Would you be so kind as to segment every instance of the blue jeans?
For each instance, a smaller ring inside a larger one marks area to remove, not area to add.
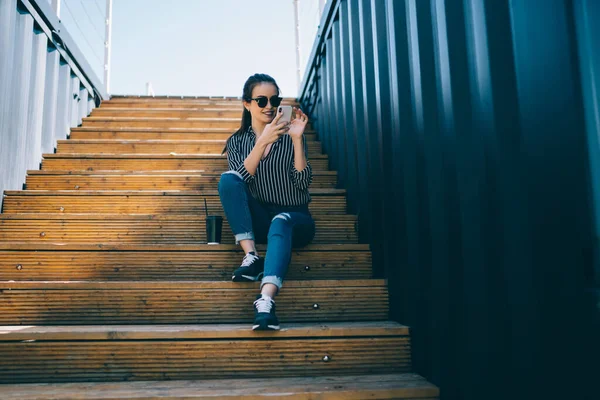
[[[220,197],[227,219],[236,239],[236,244],[243,240],[253,240],[257,243],[267,243],[264,276],[261,283],[261,288],[266,283],[272,283],[280,289],[288,269],[292,247],[302,247],[311,242],[315,234],[315,223],[308,209],[308,205],[297,207],[266,204],[260,202],[252,196],[241,176],[235,171],[227,171],[221,175],[218,187]]]

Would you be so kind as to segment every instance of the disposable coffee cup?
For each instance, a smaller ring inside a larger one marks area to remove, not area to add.
[[[220,244],[221,240],[222,229],[223,217],[219,216],[211,215],[206,217],[206,224],[207,244],[211,245]]]

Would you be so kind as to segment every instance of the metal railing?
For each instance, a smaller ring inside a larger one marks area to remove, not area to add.
[[[339,185],[347,190],[349,212],[359,214],[359,239],[371,244],[375,276],[388,278],[392,318],[411,326],[414,369],[440,386],[444,399],[512,398],[587,397],[571,392],[594,380],[585,363],[599,335],[599,300],[586,295],[599,287],[600,178],[600,52],[599,39],[600,2],[593,0],[545,1],[473,0],[328,0],[299,93],[300,103],[309,114],[333,168],[338,171]],[[555,343],[570,343],[564,350]]]
[[[103,99],[109,99],[104,87],[55,13],[48,0],[0,0],[0,193],[10,189],[20,189],[27,170],[38,168],[42,153],[52,153],[57,140],[66,138],[71,127],[77,126]]]

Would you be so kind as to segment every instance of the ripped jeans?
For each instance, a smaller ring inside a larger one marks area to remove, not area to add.
[[[288,269],[292,247],[302,247],[311,242],[315,234],[315,224],[307,205],[297,207],[266,204],[260,202],[252,196],[246,184],[238,173],[234,171],[229,171],[222,174],[218,187],[220,198],[229,224],[235,236],[236,244],[245,239],[253,240],[257,243],[267,243],[264,276],[261,283],[261,288],[266,283],[272,283],[280,289]]]

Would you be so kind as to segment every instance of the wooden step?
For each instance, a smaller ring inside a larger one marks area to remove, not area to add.
[[[214,154],[218,155],[222,154],[226,141],[224,140],[130,140],[94,139],[78,140],[71,139],[67,140],[58,140],[56,153],[61,154],[67,153],[88,154],[162,154],[167,155],[172,153],[181,154]],[[307,142],[307,151],[309,155],[322,153],[321,143],[316,141]]]
[[[137,98],[133,97],[120,98],[114,97],[107,101],[102,102],[101,107],[122,107],[129,108],[131,107],[138,108],[146,106],[153,108],[181,108],[186,107],[195,108],[199,106],[209,106],[238,107],[242,108],[242,101],[241,97],[211,97],[185,98],[168,96],[170,97],[157,97],[151,98],[141,97]],[[297,99],[284,97],[281,104],[287,105],[298,106]]]
[[[116,175],[109,172],[93,172],[79,171],[75,174],[68,175],[60,173],[62,171],[30,171],[26,179],[26,189],[37,190],[139,190],[145,189],[157,190],[216,190],[221,174],[207,173],[197,173],[191,174],[170,172],[166,174],[157,174],[153,173],[141,174]],[[337,181],[337,174],[333,171],[313,171],[312,188],[335,188]]]
[[[10,400],[25,400],[47,398],[58,400],[68,400],[79,399],[83,400],[158,399],[211,399],[232,400],[270,400],[275,399],[298,400],[310,399],[329,400],[396,399],[429,400],[439,399],[439,389],[417,374],[405,373],[382,374],[304,377],[282,378],[204,380],[192,381],[156,381],[105,383],[95,383],[3,385],[2,390]]]
[[[242,98],[239,96],[191,96],[169,95],[153,96],[131,95],[111,95],[110,100],[103,101],[102,104],[118,103],[123,102],[146,102],[150,103],[155,102],[168,102],[174,104],[179,102],[184,103],[190,103],[200,101],[207,101],[212,102],[216,101],[233,102],[241,102]],[[296,102],[297,98],[282,96],[283,102]]]
[[[9,214],[16,213],[84,213],[137,214],[197,214],[205,212],[205,199],[210,214],[224,214],[218,193],[214,191],[169,193],[165,192],[140,192],[116,193],[112,191],[6,191],[3,206],[3,213]],[[312,200],[309,206],[311,213],[318,214],[340,215],[346,213],[346,203],[345,190],[331,189],[313,189],[311,193]],[[27,192],[38,192],[37,195],[23,194]]]
[[[241,120],[243,110],[242,106],[225,107],[221,106],[215,107],[207,105],[194,108],[165,108],[129,107],[125,108],[121,107],[102,107],[94,109],[90,115],[92,117],[122,117],[145,118],[181,118],[183,119],[197,117],[220,118],[238,118]]]
[[[178,170],[200,170],[220,172],[226,171],[228,167],[226,156],[222,155],[141,155],[101,155],[45,154],[41,164],[43,170],[97,171],[119,170],[126,171],[144,171],[159,170],[163,171]],[[326,155],[311,155],[310,162],[314,172],[328,170],[329,160]]]
[[[0,249],[0,281],[16,280],[20,281],[39,280],[53,281],[72,280],[118,280],[190,280],[219,281],[230,280],[233,271],[241,261],[243,253],[237,245],[141,245],[133,246],[121,245],[101,247],[94,245],[30,245],[26,246],[3,243]],[[304,248],[293,251],[286,279],[291,280],[367,279],[372,277],[371,256],[368,245],[362,244],[340,245],[319,245],[311,244]],[[265,245],[258,245],[259,254],[265,254]]]
[[[0,281],[0,325],[127,324],[179,324],[202,323],[250,323],[254,317],[252,304],[259,292],[260,282],[249,283],[193,281]],[[369,321],[386,320],[388,316],[388,302],[387,281],[379,279],[343,280],[285,281],[284,288],[276,298],[277,315],[282,323],[298,322]]]
[[[233,118],[210,118],[198,117],[182,119],[178,118],[150,118],[116,117],[87,117],[82,120],[82,127],[106,128],[111,127],[142,127],[165,128],[229,128],[233,131],[240,127],[241,117]],[[307,125],[307,129],[312,129],[310,122]]]
[[[95,117],[114,117],[157,118],[179,118],[202,117],[220,118],[224,117],[229,118],[241,118],[243,109],[241,106],[231,107],[212,107],[207,105],[194,108],[148,108],[126,107],[128,108],[104,106],[94,109],[90,116]]]
[[[69,138],[76,140],[98,139],[143,140],[226,140],[232,135],[232,131],[225,129],[222,132],[216,129],[200,131],[196,130],[183,131],[157,130],[144,130],[140,129],[122,130],[104,130],[84,128],[72,128]],[[307,142],[316,141],[316,133],[311,133],[305,132],[305,137]]]
[[[23,327],[12,326],[0,327],[0,382],[120,381],[189,379],[297,377],[315,375],[400,373],[409,371],[411,366],[409,331],[406,327],[390,321],[377,322],[308,324],[288,323],[278,332],[252,332],[247,324],[134,326],[69,326]]]
[[[240,117],[230,118],[191,118],[183,119],[175,118],[171,119],[167,118],[140,118],[118,117],[87,117],[83,119],[82,127],[89,127],[99,128],[112,127],[133,127],[188,128],[227,128],[232,130],[232,132],[240,126]]]
[[[68,243],[92,243],[103,244],[118,243],[141,244],[169,244],[182,243],[199,244],[206,243],[206,227],[204,215],[166,215],[58,214],[4,214],[0,215],[0,241],[11,242],[26,242],[41,243],[45,242]],[[316,233],[313,243],[357,243],[356,216],[350,215],[329,215],[325,216],[315,215]],[[233,235],[226,220],[223,224],[222,244],[234,243]]]

